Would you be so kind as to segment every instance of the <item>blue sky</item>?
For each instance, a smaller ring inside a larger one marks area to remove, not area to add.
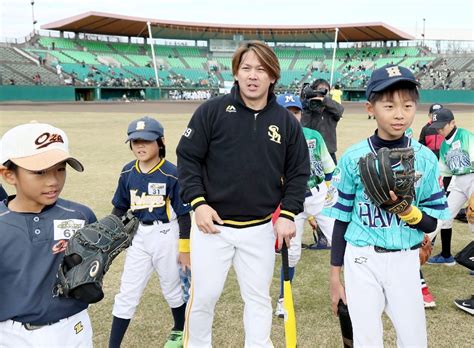
[[[383,22],[420,39],[424,21],[426,39],[445,39],[474,40],[473,26],[474,16],[474,0],[397,0],[393,1],[371,0],[320,1],[316,0],[239,0],[232,1],[224,0],[211,1],[207,0],[142,0],[138,1],[96,0],[65,1],[51,0],[36,0],[34,6],[35,19],[38,21],[37,28],[44,24],[89,11],[95,11],[158,19],[231,24],[300,25],[337,24],[346,23]],[[19,38],[28,35],[32,29],[32,8],[30,0],[0,0],[0,38]]]

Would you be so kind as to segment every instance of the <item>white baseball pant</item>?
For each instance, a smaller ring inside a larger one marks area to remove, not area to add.
[[[86,309],[76,314],[67,318],[63,319],[56,323],[32,330],[27,330],[22,323],[10,320],[0,322],[0,348],[13,347],[43,347],[48,348],[52,347],[56,348],[71,347],[75,347],[79,348],[86,347],[93,347],[93,343],[92,338],[93,334],[90,319]]]
[[[273,347],[270,337],[272,318],[272,307],[270,293],[270,287],[273,275],[275,259],[274,247],[275,239],[272,222],[252,227],[238,229],[224,226],[217,226],[221,233],[216,234],[206,234],[200,231],[193,220],[191,235],[191,266],[192,270],[191,295],[187,306],[184,343],[184,347],[192,347],[197,348],[212,347],[212,327],[215,306],[222,292],[229,269],[233,265],[236,274],[244,304],[245,347]]]
[[[304,211],[299,214],[295,217],[296,232],[296,236],[291,239],[288,251],[289,267],[295,267],[301,258],[301,244],[306,220],[310,216],[314,216],[317,223],[329,243],[331,243],[334,224],[335,219],[323,215],[322,212],[327,191],[327,185],[323,182],[311,190],[312,195],[306,198],[304,204]]]
[[[179,276],[178,249],[179,227],[176,219],[166,223],[155,222],[153,225],[144,225],[140,224],[131,246],[127,249],[125,262],[121,280],[120,291],[115,297],[115,302],[113,308],[113,315],[119,318],[126,319],[131,319],[135,312],[141,297],[151,275],[153,270],[157,272],[162,292],[165,299],[171,308],[176,308],[183,305],[183,293]]]
[[[420,289],[420,276],[419,249],[393,252],[379,253],[375,251],[373,246],[357,247],[347,242],[344,260],[344,273],[346,296],[353,329],[355,347],[383,347],[383,332],[382,313],[385,312],[391,320],[397,333],[397,347],[427,347],[427,335],[425,315],[422,293]]]
[[[453,177],[454,183],[450,184],[450,193],[447,199],[448,207],[451,217],[449,220],[444,220],[441,224],[441,229],[447,229],[452,228],[453,222],[454,219],[460,210],[474,192],[474,173],[469,174],[461,175]]]

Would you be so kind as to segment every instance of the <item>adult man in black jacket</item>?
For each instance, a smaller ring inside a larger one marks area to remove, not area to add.
[[[337,146],[336,127],[344,111],[344,107],[340,104],[332,99],[329,93],[330,87],[329,83],[323,79],[316,79],[309,87],[309,92],[316,96],[309,98],[305,98],[303,105],[302,123],[303,127],[311,128],[320,132],[327,146],[329,152],[335,163],[337,163],[336,156]],[[308,91],[306,86],[304,91]]]
[[[233,264],[245,304],[244,311],[245,347],[273,347],[270,337],[272,314],[272,307],[269,293],[275,262],[274,243],[276,234],[281,245],[284,238],[289,246],[289,240],[296,232],[293,217],[302,211],[310,165],[307,146],[300,126],[294,117],[284,108],[277,104],[273,89],[280,75],[279,63],[273,51],[264,42],[247,42],[235,52],[232,62],[232,67],[235,83],[230,94],[212,99],[201,105],[194,114],[177,147],[178,173],[183,201],[190,203],[195,212],[191,235],[191,257],[193,284],[191,297],[188,304],[184,343],[185,347],[211,347],[212,327],[214,308],[222,291],[229,268]],[[272,228],[271,216],[281,201],[281,215]]]

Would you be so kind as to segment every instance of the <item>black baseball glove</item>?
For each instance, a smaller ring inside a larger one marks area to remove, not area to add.
[[[407,209],[411,204],[415,195],[414,184],[420,178],[415,174],[414,165],[415,156],[412,148],[396,148],[392,149],[382,148],[377,151],[377,156],[371,152],[359,159],[359,169],[361,180],[367,195],[372,202],[377,206],[392,213],[397,214],[401,213]],[[391,190],[397,195],[397,200],[393,201],[390,195]],[[396,166],[400,165],[401,170],[393,170],[391,165]]]
[[[138,227],[139,220],[129,213],[122,218],[122,219],[114,215],[109,215],[94,223],[85,226],[77,231],[69,241],[66,249],[64,258],[59,267],[56,284],[52,293],[68,298],[74,298],[87,303],[94,303],[100,301],[104,296],[102,289],[103,276],[107,271],[112,261],[119,253],[130,245],[133,237]]]

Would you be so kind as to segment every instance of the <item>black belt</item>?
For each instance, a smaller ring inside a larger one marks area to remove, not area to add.
[[[31,331],[39,329],[43,327],[52,325],[59,322],[59,320],[57,321],[51,322],[43,324],[24,323],[21,323],[24,327],[26,330]]]
[[[161,224],[165,223],[159,220],[155,220],[153,221],[140,221],[140,224],[144,225],[149,226],[153,225],[155,222]]]
[[[422,245],[422,243],[419,243],[407,249],[388,249],[378,246],[374,246],[374,251],[378,253],[382,253],[397,252],[405,250],[414,250],[419,249]]]

